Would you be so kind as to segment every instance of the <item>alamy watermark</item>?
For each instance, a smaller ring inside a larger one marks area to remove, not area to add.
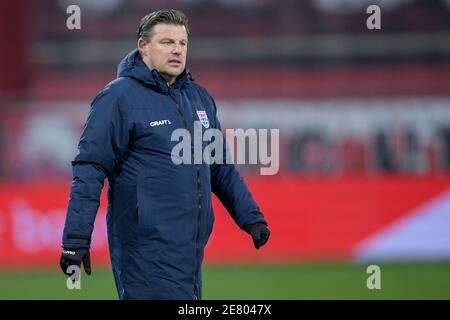
[[[79,6],[77,5],[69,5],[66,10],[66,13],[70,15],[68,17],[66,20],[66,25],[67,29],[72,30],[80,30],[81,28],[81,10]]]
[[[67,29],[72,30],[81,30],[81,8],[77,5],[71,4],[66,9],[66,13],[70,15],[66,18],[66,25]],[[366,13],[371,15],[366,19],[366,25],[367,29],[372,30],[381,30],[381,8],[377,5],[369,5],[366,10]]]
[[[377,265],[369,265],[366,270],[366,273],[371,275],[367,278],[366,285],[369,290],[377,289],[381,289],[381,268]]]
[[[80,269],[81,268],[76,265],[69,265],[67,269],[67,273],[70,274],[67,279],[66,281],[66,285],[69,290],[71,290],[75,289],[80,290],[81,288],[81,274]]]
[[[202,125],[200,121],[194,121],[194,136],[186,129],[177,129],[172,132],[171,141],[179,142],[172,148],[172,162],[177,165],[184,164],[200,164],[205,163],[210,165],[215,164],[259,164],[265,167],[260,168],[261,175],[275,175],[279,169],[279,129],[259,129],[226,129],[225,140],[221,131],[217,129],[211,128],[202,131]],[[208,143],[203,148],[203,142]]]
[[[377,5],[371,5],[367,7],[366,13],[371,15],[367,18],[366,23],[367,29],[372,30],[380,30],[381,28],[381,10],[379,6]]]

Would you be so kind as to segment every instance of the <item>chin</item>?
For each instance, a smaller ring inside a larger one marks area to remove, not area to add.
[[[172,70],[173,71],[166,73],[169,75],[173,77],[177,77],[182,73],[184,69],[180,70],[174,71]]]

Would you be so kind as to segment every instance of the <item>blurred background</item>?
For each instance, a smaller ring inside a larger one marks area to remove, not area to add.
[[[117,63],[136,46],[135,35],[140,18],[151,11],[166,8],[181,9],[189,18],[191,32],[187,65],[198,83],[205,86],[216,99],[223,128],[278,128],[280,132],[280,172],[273,176],[260,176],[258,165],[239,166],[268,220],[272,233],[269,243],[259,251],[254,250],[250,238],[237,228],[219,202],[215,201],[216,224],[205,254],[204,279],[204,298],[209,299],[450,299],[450,0],[157,0],[40,0],[0,1],[0,278],[0,299],[117,299],[108,254],[105,219],[106,201],[105,195],[97,217],[92,246],[93,274],[90,278],[82,276],[82,290],[67,290],[65,277],[59,269],[60,244],[71,182],[71,164],[91,101],[98,91],[115,78]],[[81,8],[81,30],[68,30],[66,7],[75,3]],[[366,25],[368,5],[377,4],[381,10],[381,30],[369,30]],[[381,289],[368,290],[366,268],[373,263],[381,267]]]

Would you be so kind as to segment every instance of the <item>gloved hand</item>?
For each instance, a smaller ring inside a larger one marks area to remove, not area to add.
[[[64,248],[62,252],[60,260],[60,264],[62,271],[66,274],[71,275],[67,273],[67,268],[71,265],[76,265],[81,269],[81,263],[85,264],[84,265],[85,272],[89,275],[91,274],[91,270],[90,253],[88,248]]]
[[[253,242],[256,249],[258,249],[265,244],[268,240],[270,235],[270,231],[266,224],[260,222],[258,223],[252,224],[244,226],[244,230],[252,236]]]

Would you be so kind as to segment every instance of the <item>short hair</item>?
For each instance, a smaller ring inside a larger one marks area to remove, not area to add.
[[[188,20],[185,14],[180,11],[172,9],[162,9],[164,10],[155,11],[148,14],[143,17],[140,22],[139,28],[137,32],[137,39],[142,38],[147,41],[151,39],[154,26],[160,23],[184,26],[189,36],[188,24]]]

